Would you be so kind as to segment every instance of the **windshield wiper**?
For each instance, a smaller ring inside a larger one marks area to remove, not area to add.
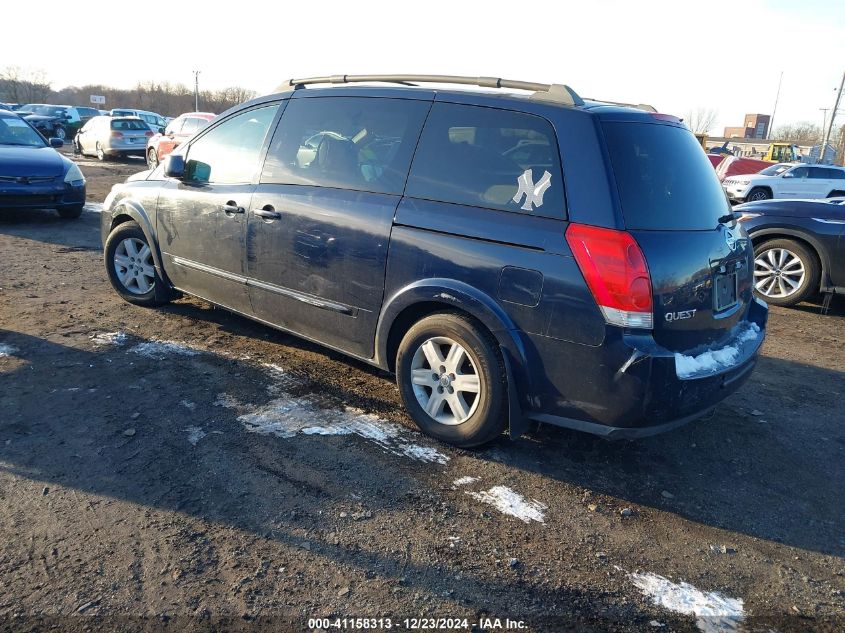
[[[734,221],[737,217],[734,211],[729,213],[721,216],[718,220],[718,224],[726,224],[732,221]]]
[[[0,145],[16,146],[31,147],[39,147],[41,146],[37,145],[26,143],[10,142],[6,142],[0,141]]]

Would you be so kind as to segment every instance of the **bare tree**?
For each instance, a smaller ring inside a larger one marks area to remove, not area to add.
[[[692,110],[687,113],[686,121],[689,128],[696,134],[706,134],[714,127],[718,114],[718,110],[710,108],[697,108],[696,110]]]
[[[804,121],[791,124],[782,125],[776,128],[772,137],[775,140],[788,141],[801,145],[808,145],[820,143],[822,135],[822,131],[820,126],[810,122]]]
[[[5,101],[16,103],[28,103],[48,101],[52,90],[44,70],[26,70],[16,66],[7,66],[0,74],[0,98]]]

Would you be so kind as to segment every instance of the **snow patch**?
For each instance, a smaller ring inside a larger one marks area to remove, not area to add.
[[[18,350],[14,347],[8,344],[0,344],[0,357],[7,357],[15,354]]]
[[[184,429],[188,434],[188,440],[192,445],[196,446],[199,441],[204,438],[207,434],[203,431],[201,427],[194,426],[190,426]]]
[[[103,203],[86,203],[83,208],[86,211],[98,214],[102,212],[103,208]]]
[[[526,523],[533,521],[544,523],[545,519],[545,512],[548,506],[536,500],[526,500],[523,496],[506,486],[499,485],[482,492],[465,491],[468,495],[484,503],[491,505],[504,514],[516,517]]]
[[[139,344],[131,348],[130,351],[140,355],[155,359],[160,360],[171,354],[187,356],[197,355],[199,352],[183,343],[171,341],[150,340]]]
[[[461,486],[469,485],[477,481],[479,481],[479,477],[468,476],[464,476],[454,480],[453,483],[453,488]]]
[[[675,352],[676,375],[680,378],[690,378],[702,374],[707,375],[729,368],[735,364],[741,356],[743,346],[750,341],[755,341],[762,335],[758,324],[749,322],[742,325],[734,332],[734,343],[718,349],[708,350],[695,356],[689,356]]]
[[[387,452],[424,462],[446,464],[449,458],[436,449],[419,445],[408,439],[404,431],[398,426],[354,408],[323,408],[308,398],[286,395],[275,399],[238,417],[247,431],[265,435],[272,435],[288,439],[300,435],[321,435],[325,436],[356,435],[375,444]],[[224,395],[216,401],[220,406],[234,408],[238,405],[230,398]]]
[[[630,573],[629,577],[634,584],[657,605],[678,613],[695,616],[698,629],[705,633],[721,633],[740,631],[740,624],[744,617],[742,600],[727,597],[716,592],[704,592],[685,582],[677,584],[662,576],[648,572],[646,573]]]
[[[100,346],[114,345],[115,346],[121,346],[125,344],[127,340],[127,333],[120,331],[117,332],[103,333],[92,336],[91,339],[94,344]]]

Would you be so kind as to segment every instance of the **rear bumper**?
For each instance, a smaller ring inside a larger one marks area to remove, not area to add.
[[[532,347],[539,357],[536,362],[546,369],[546,377],[532,376],[532,394],[523,405],[527,419],[603,436],[609,439],[633,439],[665,432],[708,414],[721,402],[745,383],[756,364],[764,338],[768,309],[765,304],[755,299],[750,305],[743,325],[745,334],[725,343],[723,348],[736,349],[736,356],[728,363],[707,363],[708,357],[682,357],[659,346],[649,334],[621,333],[617,340],[606,340],[604,345],[577,353],[572,363],[557,363],[551,358],[565,352],[572,358],[572,344],[560,342],[567,350],[547,344]]]
[[[86,199],[86,185],[75,187],[63,182],[43,186],[33,185],[26,185],[0,188],[0,208],[9,209],[56,209],[70,207],[76,207],[84,204]]]

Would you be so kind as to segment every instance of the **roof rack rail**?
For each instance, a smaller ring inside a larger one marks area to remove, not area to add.
[[[534,91],[530,98],[574,106],[580,106],[584,103],[580,96],[568,86],[561,84],[548,84],[489,77],[479,77],[440,75],[335,75],[298,79],[290,79],[278,86],[276,91],[281,92],[299,88],[313,84],[328,84],[371,82],[397,83],[405,85],[414,85],[418,83],[435,83],[469,85],[491,88],[503,88]]]
[[[614,105],[626,107],[630,107],[652,113],[658,113],[657,109],[652,106],[648,104],[635,104],[623,102],[612,101],[601,99],[588,98],[588,100],[593,101]]]

